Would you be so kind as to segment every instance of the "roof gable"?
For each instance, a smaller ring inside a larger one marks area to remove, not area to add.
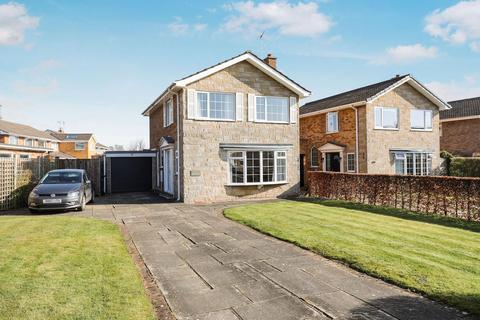
[[[241,62],[246,61],[253,65],[255,67],[303,98],[308,96],[312,93],[288,77],[278,70],[272,67],[250,51],[246,51],[246,52],[209,67],[183,78],[175,81],[141,114],[145,115],[149,115],[150,112],[161,99],[167,95],[169,91],[175,88],[181,88],[190,84],[227,68]]]
[[[88,141],[92,138],[93,134],[89,133],[69,133],[57,132],[52,130],[48,130],[48,133],[52,136],[61,141],[66,142],[84,141]]]
[[[450,105],[439,98],[409,74],[401,76],[398,76],[391,79],[349,91],[325,98],[307,103],[300,108],[300,115],[306,116],[315,114],[329,109],[344,106],[349,106],[355,104],[364,104],[374,101],[385,94],[406,83],[410,85],[438,107],[441,110],[449,109]]]

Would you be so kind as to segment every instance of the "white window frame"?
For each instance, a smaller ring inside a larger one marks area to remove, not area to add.
[[[326,132],[327,134],[334,133],[338,133],[339,131],[339,115],[338,111],[333,111],[335,112],[328,112],[326,115]],[[330,115],[335,115],[336,119],[336,123],[335,128],[336,126],[335,130],[329,128],[329,119]]]
[[[75,151],[82,151],[86,150],[86,144],[88,143],[84,142],[75,142]],[[83,144],[83,148],[78,148],[77,145],[79,144]]]
[[[403,168],[404,170],[403,175],[408,175],[419,176],[416,172],[417,172],[417,164],[416,155],[420,153],[420,176],[426,176],[431,175],[433,169],[431,165],[429,169],[429,160],[432,165],[433,154],[428,152],[394,152],[393,155],[393,163],[395,174],[396,172],[396,160],[403,160]],[[413,167],[412,168],[413,174],[407,174],[408,171],[407,166],[407,158],[408,160],[407,154],[412,154],[412,163]],[[425,169],[424,163],[427,165]],[[426,162],[423,161],[426,159]],[[430,168],[430,172],[428,171]]]
[[[374,129],[381,130],[389,130],[398,131],[400,127],[400,119],[399,108],[395,107],[390,107],[376,106],[378,107],[374,107]],[[384,110],[394,110],[392,109],[396,110],[397,118],[397,127],[385,127],[384,124],[383,120],[384,116]],[[381,126],[377,126],[377,118],[376,120],[377,114],[376,110],[381,110]]]
[[[287,150],[237,150],[235,151],[229,151],[227,157],[228,155],[228,180],[226,184],[228,186],[241,186],[264,185],[273,185],[284,184],[288,183],[288,167]],[[259,157],[260,169],[259,173],[260,177],[260,182],[247,182],[247,152],[259,152],[260,158]],[[236,183],[232,182],[231,165],[231,159],[239,159],[239,157],[231,157],[231,153],[237,153],[241,151],[243,158],[243,183]],[[274,174],[273,172],[274,181],[268,182],[263,182],[263,152],[274,152]],[[285,180],[277,180],[277,159],[285,159]],[[279,155],[279,153],[284,153],[284,156]]]
[[[413,131],[433,131],[433,112],[432,110],[424,109],[411,109],[410,114],[410,129]],[[412,124],[413,118],[413,114],[416,112],[423,112],[424,122],[423,120],[424,124],[423,127],[413,127],[413,122]],[[430,114],[430,121],[431,127],[428,128],[426,124],[427,122],[427,114]]]
[[[347,158],[346,156],[347,166],[347,172],[356,172],[356,164],[355,153],[348,153],[346,154]],[[349,156],[353,156],[353,168],[352,170],[349,166]]]
[[[41,148],[46,148],[46,140],[37,140],[37,146]],[[43,142],[43,146],[40,145],[40,142]]]
[[[220,121],[235,122],[237,117],[236,114],[236,93],[228,92],[205,91],[196,91],[195,94],[196,103],[196,107],[195,114],[196,112],[196,117],[195,119],[199,120]],[[232,95],[233,97],[233,119],[223,118],[211,118],[210,115],[210,94],[225,94]],[[207,112],[208,116],[206,117],[202,117],[200,111],[200,103],[198,97],[199,94],[207,94]]]
[[[35,146],[34,143],[34,139],[29,138],[25,138],[24,141],[24,145],[29,147],[33,147]],[[30,140],[31,144],[26,143],[29,142]]]
[[[255,122],[266,123],[273,123],[286,124],[290,123],[290,101],[289,97],[277,96],[265,96],[257,95],[253,97],[255,98],[254,102],[255,106],[254,111],[254,116]],[[266,120],[267,116],[267,98],[271,98],[286,99],[287,101],[287,120],[285,121],[274,121]],[[265,119],[258,119],[257,114],[257,98],[264,98],[265,100]]]
[[[313,168],[318,168],[321,156],[321,152],[316,147],[312,147],[310,151],[310,167]],[[317,152],[317,163],[318,164],[314,165],[313,160],[313,151],[316,150]]]
[[[13,136],[9,136],[9,144],[14,145],[18,145],[19,143],[19,137],[17,136],[11,135]],[[15,143],[12,143],[12,139],[15,139]]]
[[[164,120],[164,127],[167,127],[173,124],[174,120],[173,119],[173,98],[172,100],[171,98],[166,101],[164,110],[163,114]]]

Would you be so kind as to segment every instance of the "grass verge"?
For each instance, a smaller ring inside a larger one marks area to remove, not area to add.
[[[225,216],[270,235],[293,243],[316,252],[326,257],[341,261],[356,269],[387,281],[423,294],[431,298],[460,308],[480,316],[480,224],[439,217],[414,214],[399,210],[360,205],[338,201],[299,202],[293,201],[281,201],[279,202],[247,205],[225,210]]]
[[[0,217],[0,314],[7,319],[154,319],[153,310],[149,299],[145,292],[141,277],[132,260],[118,227],[112,223],[86,218],[49,216],[27,217],[7,217]]]

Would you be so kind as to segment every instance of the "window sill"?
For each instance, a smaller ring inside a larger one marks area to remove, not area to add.
[[[235,120],[229,119],[221,119],[205,118],[195,118],[190,120],[204,121],[208,121],[223,122],[235,122],[238,120],[234,119]]]
[[[225,184],[225,186],[232,187],[243,187],[254,186],[273,185],[279,185],[288,184],[287,180],[282,182],[274,182],[256,183],[229,183]]]
[[[258,120],[253,121],[256,123],[276,124],[290,124],[290,122],[286,121],[288,122],[282,121],[270,121]]]
[[[399,128],[383,128],[375,127],[374,130],[378,130],[389,131],[399,131]]]
[[[167,128],[173,125],[173,122],[167,125],[164,125],[163,128]]]
[[[325,134],[332,134],[339,133],[339,131],[333,131],[329,132],[325,132]]]
[[[411,128],[410,131],[419,132],[433,132],[433,129],[417,129]]]

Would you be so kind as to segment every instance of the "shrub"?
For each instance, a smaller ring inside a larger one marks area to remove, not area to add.
[[[465,177],[480,177],[480,157],[453,157],[450,163],[450,167],[449,171],[450,175],[454,176]]]
[[[437,176],[414,176],[359,174],[324,172],[316,172],[310,171],[308,175],[311,196],[329,199],[345,200],[355,202],[404,209],[424,213],[448,216],[480,221],[480,178],[441,177]]]

